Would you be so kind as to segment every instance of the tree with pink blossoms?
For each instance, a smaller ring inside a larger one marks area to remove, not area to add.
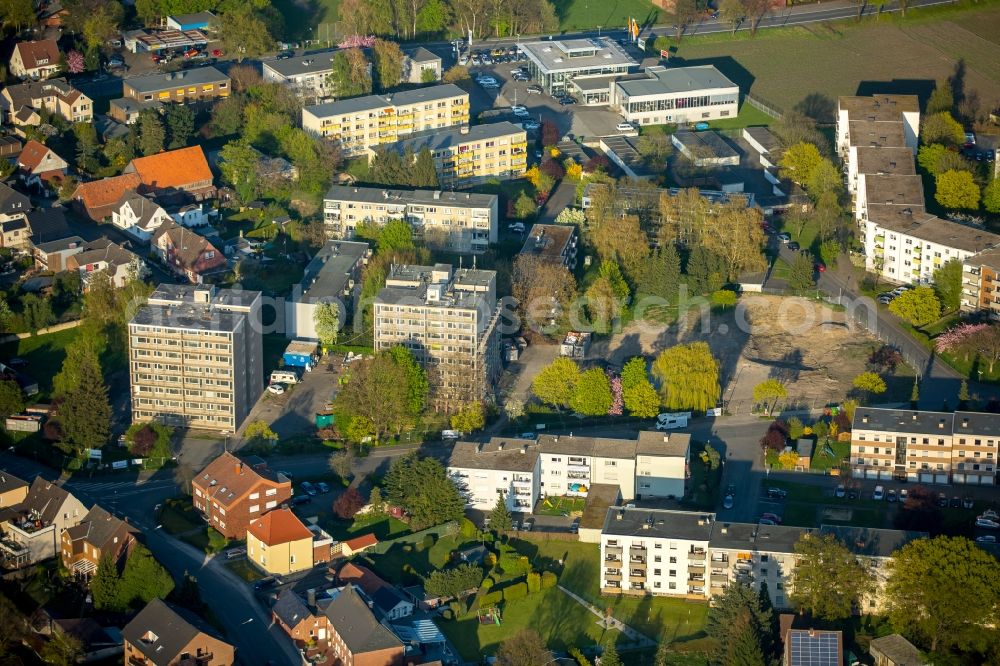
[[[66,56],[67,70],[72,74],[78,74],[85,71],[85,57],[78,51],[74,50],[70,50]]]
[[[612,397],[612,404],[607,413],[612,416],[622,416],[624,403],[623,397],[622,382],[621,378],[608,373]]]
[[[975,352],[974,339],[984,331],[990,328],[990,324],[980,323],[971,324],[967,323],[953,327],[935,339],[935,350],[939,353],[949,352],[958,355],[962,355],[967,362],[970,354]]]
[[[376,40],[374,35],[367,36],[351,35],[338,45],[338,48],[342,49],[357,48],[372,48]]]

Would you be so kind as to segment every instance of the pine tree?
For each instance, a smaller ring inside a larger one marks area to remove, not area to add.
[[[622,662],[613,641],[611,641],[605,647],[600,659],[601,666],[622,666]]]
[[[637,290],[640,294],[654,296],[671,301],[676,297],[681,275],[681,262],[675,246],[671,243],[663,249],[653,253],[643,261]]]
[[[917,409],[918,404],[919,400],[919,383],[917,378],[915,377],[910,397],[911,409]]]
[[[961,382],[958,397],[958,410],[966,410],[968,407],[968,403],[970,398],[967,380],[963,379]]]
[[[141,112],[134,130],[140,152],[145,156],[153,155],[163,150],[166,137],[166,132],[163,124],[157,112],[148,110]]]
[[[173,578],[155,558],[149,550],[141,544],[135,544],[128,556],[118,589],[117,601],[119,608],[124,609],[131,607],[142,607],[154,598],[165,598],[174,588]]]
[[[503,534],[510,530],[512,526],[512,517],[507,507],[504,496],[502,494],[498,496],[497,501],[490,515],[490,528],[498,534]]]
[[[95,608],[99,610],[118,610],[119,584],[120,580],[116,564],[109,555],[105,554],[100,558],[96,572],[90,583],[90,588]]]
[[[412,167],[410,183],[413,187],[424,188],[439,188],[439,180],[432,154],[427,148],[423,148],[416,156],[415,160]]]
[[[724,662],[728,666],[767,666],[761,646],[760,633],[753,621],[748,610],[744,615],[731,629]]]
[[[79,383],[68,392],[58,409],[58,418],[66,442],[78,452],[88,448],[99,448],[107,443],[110,436],[110,424],[112,412],[108,399],[107,390],[97,358],[91,353],[83,356],[78,367]]]

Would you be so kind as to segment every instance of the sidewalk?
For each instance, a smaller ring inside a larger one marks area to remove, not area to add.
[[[559,589],[579,604],[584,607],[600,619],[598,623],[608,629],[616,629],[629,638],[635,648],[639,649],[656,647],[659,644],[635,629],[612,617],[606,619],[604,614],[598,609],[579,596],[558,584]]]

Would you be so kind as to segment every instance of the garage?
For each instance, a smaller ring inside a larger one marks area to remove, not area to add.
[[[957,484],[963,484],[967,483],[972,484],[978,484],[977,477],[973,476],[968,477],[968,481],[965,475],[957,473],[953,475],[953,482]]]
[[[865,478],[870,479],[878,479],[878,470],[872,469],[865,469]]]
[[[933,474],[929,473],[920,473],[919,479],[921,483],[933,483]]]
[[[892,472],[888,470],[883,470],[879,472],[878,478],[881,480],[892,480]]]
[[[934,477],[934,483],[939,484],[949,484],[949,474],[936,474]]]
[[[909,482],[916,482],[920,479],[918,479],[918,474],[915,472],[908,472],[906,476],[906,480]]]

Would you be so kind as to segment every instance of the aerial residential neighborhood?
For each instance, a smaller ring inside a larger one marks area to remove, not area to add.
[[[0,7],[0,665],[155,666],[900,666],[993,664],[1000,660],[1000,295],[1000,9],[995,0],[788,1],[676,0],[481,2],[474,0],[5,0]]]

